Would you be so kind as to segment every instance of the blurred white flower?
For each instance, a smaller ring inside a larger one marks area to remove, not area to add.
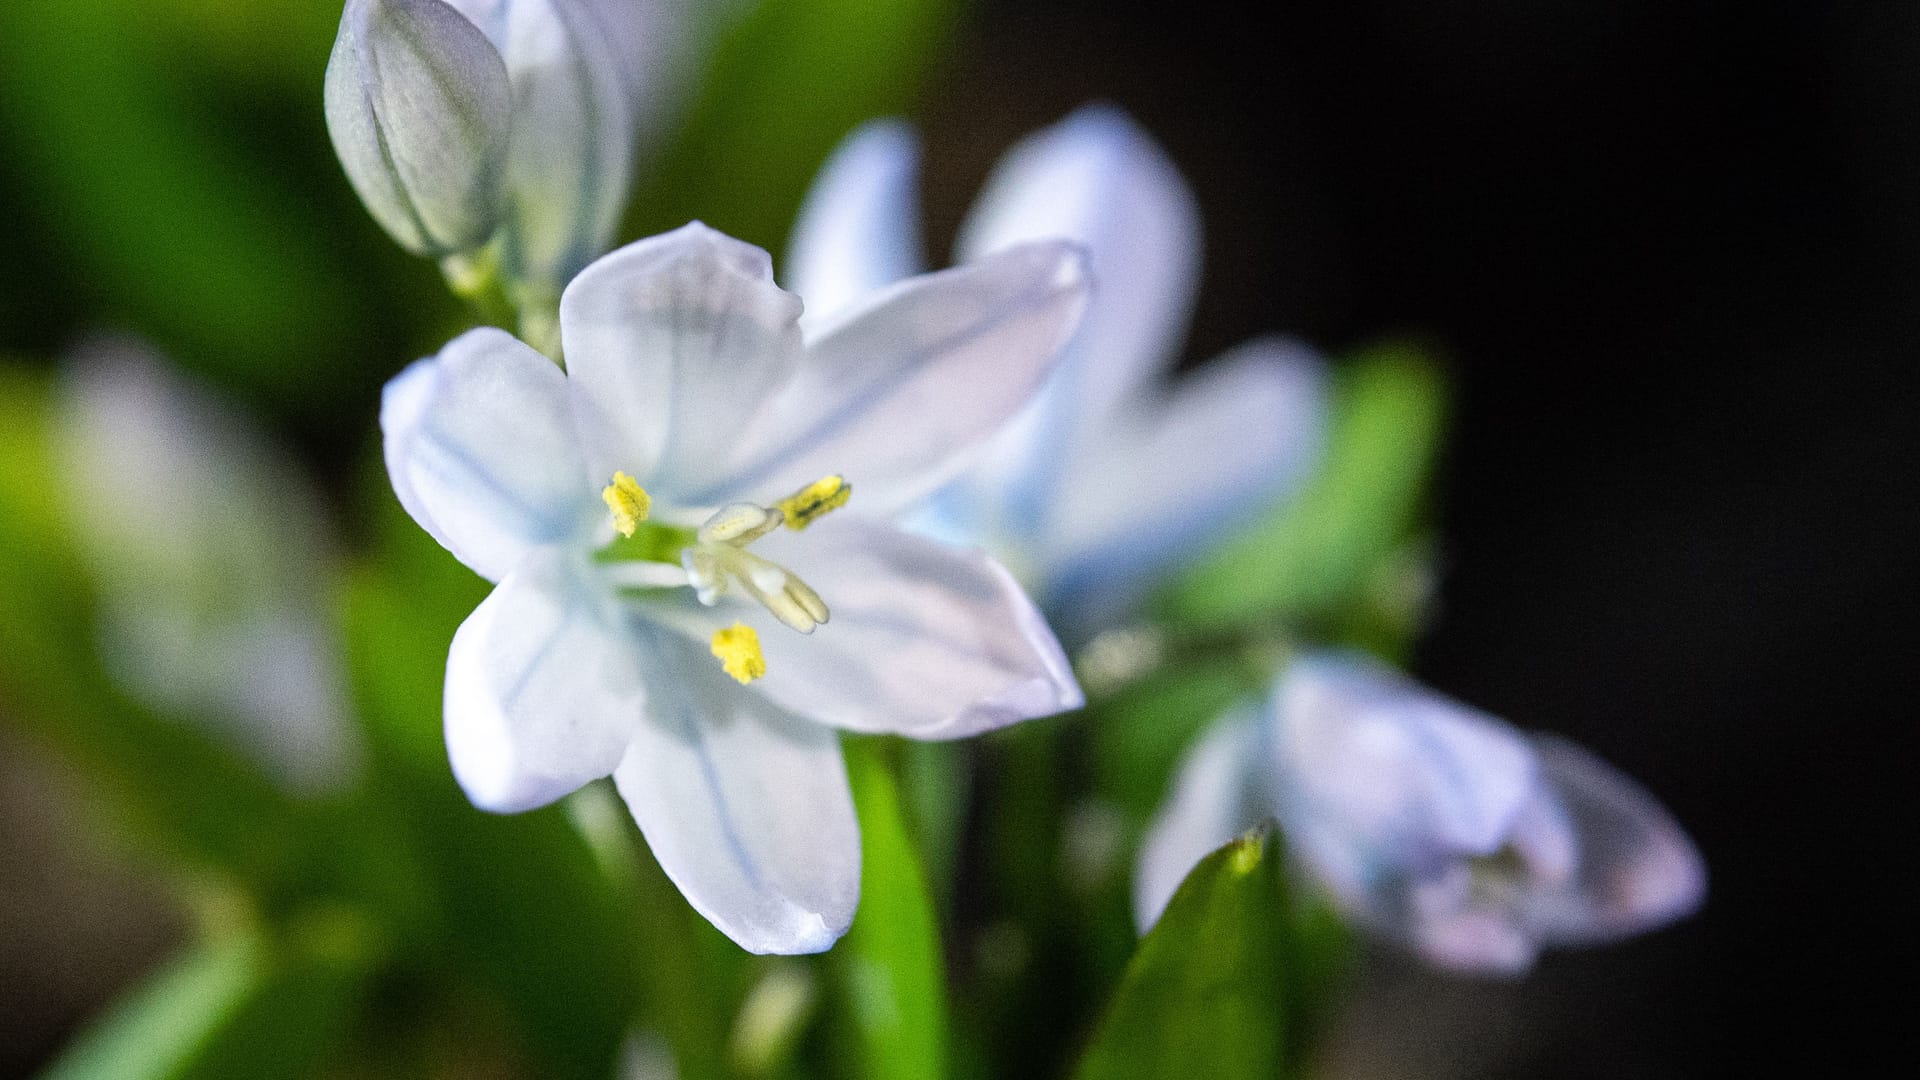
[[[103,339],[74,352],[63,371],[57,424],[58,452],[74,482],[67,486],[83,557],[99,583],[100,633],[107,667],[128,690],[164,714],[209,725],[294,790],[310,793],[338,788],[352,779],[359,763],[359,744],[347,705],[343,676],[326,617],[329,548],[320,499],[299,469],[241,417],[139,345]]]
[[[1195,199],[1163,152],[1123,112],[1110,106],[1090,106],[1017,145],[1004,157],[963,226],[957,252],[961,262],[1036,238],[1063,237],[1087,247],[1095,286],[1088,313],[1044,393],[916,517],[915,526],[943,538],[983,543],[1010,564],[1065,636],[1078,642],[1126,617],[1162,571],[1294,489],[1317,463],[1326,412],[1326,385],[1321,359],[1300,342],[1278,338],[1252,340],[1169,386],[1191,313],[1200,265],[1200,231]],[[812,320],[920,268],[915,180],[917,149],[911,131],[896,123],[876,123],[850,135],[816,180],[790,243],[789,283],[809,299]]]
[[[1143,927],[1153,923],[1192,864],[1245,828],[1268,817],[1277,817],[1300,864],[1356,922],[1410,947],[1441,968],[1493,973],[1524,972],[1542,947],[1604,943],[1652,929],[1692,913],[1705,897],[1706,868],[1689,837],[1656,800],[1630,779],[1564,739],[1520,732],[1498,719],[1446,698],[1371,660],[1356,655],[1323,653],[1299,658],[1283,673],[1265,706],[1223,717],[1190,754],[1146,840],[1136,881],[1136,912]]]
[[[818,952],[846,931],[857,898],[860,847],[835,728],[950,739],[1078,706],[1081,697],[1057,642],[1011,576],[988,557],[902,532],[882,520],[951,477],[955,455],[988,436],[1029,399],[1077,321],[1085,290],[1081,255],[1067,243],[1029,244],[954,270],[901,282],[829,324],[800,325],[800,299],[775,287],[766,253],[697,224],[614,251],[570,283],[560,305],[567,373],[512,336],[490,328],[469,332],[390,382],[381,411],[390,476],[411,515],[468,566],[498,585],[455,635],[446,679],[446,734],[455,775],[476,805],[501,812],[534,808],[610,772],[658,860],[696,908],[742,946],[758,952]]]
[[[468,251],[496,238],[503,269],[521,288],[556,295],[566,281],[610,245],[631,186],[636,152],[654,141],[677,103],[695,45],[706,36],[706,19],[686,0],[348,0],[327,78],[327,117],[339,155],[364,202],[398,242],[419,254],[441,256]]]

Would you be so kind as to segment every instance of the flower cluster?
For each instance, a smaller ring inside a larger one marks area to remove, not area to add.
[[[430,534],[497,587],[454,637],[445,690],[446,738],[456,778],[479,807],[527,810],[610,774],[663,866],[699,910],[749,950],[823,950],[848,928],[859,884],[858,838],[834,729],[944,740],[1080,706],[1083,698],[1055,632],[1076,646],[1143,619],[1143,601],[1167,572],[1297,489],[1319,463],[1332,393],[1323,360],[1300,342],[1265,336],[1172,381],[1198,285],[1201,235],[1195,197],[1161,149],[1117,108],[1092,105],[1010,150],[962,226],[955,269],[921,276],[914,134],[896,122],[871,123],[848,138],[821,173],[794,228],[785,292],[764,252],[695,224],[588,261],[607,246],[630,175],[639,102],[629,76],[639,23],[660,11],[571,0],[349,0],[327,77],[327,117],[344,167],[373,214],[402,245],[461,270],[502,268],[532,345],[494,328],[471,331],[391,382],[381,409],[388,468],[403,505]],[[1563,742],[1526,738],[1368,662],[1310,654],[1284,669],[1266,706],[1223,719],[1195,751],[1147,843],[1136,893],[1147,925],[1196,859],[1262,817],[1278,817],[1306,870],[1355,918],[1451,967],[1516,971],[1544,944],[1616,937],[1678,916],[1698,903],[1704,874],[1686,838],[1649,796]]]
[[[1154,134],[1115,104],[1091,103],[1009,142],[937,251],[922,238],[920,130],[882,111],[912,99],[960,4],[719,0],[336,0],[323,27],[237,3],[98,0],[0,5],[7,145],[27,151],[42,232],[72,238],[85,273],[31,260],[43,342],[89,305],[152,335],[183,363],[120,337],[84,337],[57,362],[0,361],[0,743],[44,744],[196,915],[177,953],[64,1052],[58,1076],[140,1061],[171,1075],[920,1077],[1029,1074],[1042,1061],[1081,1078],[1302,1076],[1343,1056],[1316,1046],[1349,961],[1377,942],[1441,971],[1516,978],[1552,949],[1613,942],[1684,919],[1706,902],[1706,860],[1671,811],[1630,777],[1560,736],[1524,730],[1415,681],[1404,662],[1444,586],[1430,490],[1447,420],[1447,378],[1419,339],[1309,345],[1254,313],[1246,334],[1196,326],[1202,276],[1237,275],[1241,236],[1204,259],[1203,201]],[[198,376],[212,373],[300,432],[336,466],[320,479]],[[295,178],[320,127],[231,122],[280,115],[285,92],[321,105],[337,172]],[[60,827],[66,795],[6,762],[0,801]],[[39,905],[19,927],[60,929],[68,883],[50,872]],[[351,262],[382,231],[414,260]],[[82,922],[33,946],[51,966]]]

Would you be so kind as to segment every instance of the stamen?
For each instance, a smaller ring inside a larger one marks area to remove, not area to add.
[[[606,562],[599,565],[599,572],[603,579],[622,589],[652,590],[682,588],[691,585],[690,575],[683,566],[653,561],[631,560]]]
[[[783,510],[746,503],[734,503],[717,510],[699,530],[696,544],[682,551],[681,562],[701,604],[712,607],[735,585],[787,626],[800,633],[810,633],[829,618],[828,608],[816,592],[789,570],[746,549],[751,542],[779,526],[785,517]]]
[[[743,685],[766,675],[766,665],[756,631],[743,623],[735,622],[732,626],[715,632],[711,640],[710,651],[721,662],[726,673]]]
[[[716,605],[725,590],[725,581],[718,561],[710,551],[699,547],[688,547],[682,553],[682,565],[687,574],[689,583],[695,590],[699,602],[708,607]]]
[[[804,530],[817,519],[846,504],[851,494],[851,487],[841,475],[833,474],[822,478],[774,505],[783,513],[787,527],[796,531]]]
[[[778,527],[781,521],[781,511],[743,502],[728,504],[717,511],[699,528],[698,539],[703,543],[725,543],[738,547],[742,547]]]
[[[811,633],[816,626],[827,621],[828,611],[818,594],[796,576],[778,565],[747,553],[741,553],[740,580],[747,591],[785,625],[800,633]]]
[[[615,472],[612,483],[603,489],[602,498],[611,512],[616,529],[623,536],[630,538],[634,536],[639,523],[647,519],[651,505],[651,498],[632,476],[623,472]]]

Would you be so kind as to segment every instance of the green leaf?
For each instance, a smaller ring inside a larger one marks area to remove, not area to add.
[[[1143,939],[1075,1076],[1080,1080],[1186,1080],[1190,1078],[1268,1080],[1285,1075],[1291,1064],[1285,1057],[1290,1019],[1285,1010],[1288,974],[1283,912],[1288,909],[1281,845],[1269,826],[1246,835],[1202,860],[1185,881],[1152,931]]]
[[[806,4],[765,0],[723,35],[696,106],[658,171],[636,194],[627,223],[629,235],[649,235],[699,219],[735,236],[778,253],[814,174],[838,142],[860,122],[906,110],[957,16],[961,0],[810,0]]]
[[[948,1022],[944,970],[934,906],[907,828],[898,787],[879,739],[849,739],[846,746],[848,771],[858,811],[862,849],[862,897],[852,929],[832,953],[838,990],[843,995],[854,1030],[861,1076],[874,1080],[935,1080],[946,1075]]]
[[[246,929],[191,948],[125,998],[84,1032],[44,1075],[43,1080],[266,1080],[312,1076],[339,1044],[355,1018],[377,956],[364,926],[349,916],[335,912],[302,917],[289,931],[274,936]]]
[[[1298,1073],[1308,1061],[1316,1040],[1320,1037],[1346,979],[1353,954],[1353,933],[1325,895],[1300,892],[1285,917],[1289,970],[1285,984],[1286,1058]]]
[[[1354,359],[1341,373],[1325,460],[1304,491],[1181,576],[1161,599],[1161,613],[1175,622],[1201,627],[1216,627],[1277,616],[1292,621],[1326,618],[1363,593],[1415,524],[1443,434],[1445,407],[1443,379],[1425,353],[1416,345],[1398,342],[1375,346]]]

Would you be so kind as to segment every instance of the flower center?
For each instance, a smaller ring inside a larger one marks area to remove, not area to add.
[[[784,624],[801,633],[811,633],[816,626],[829,620],[829,610],[816,592],[791,571],[748,550],[750,544],[786,521],[783,510],[738,502],[721,508],[697,531],[695,544],[684,549],[680,558],[699,600],[710,607],[735,587],[762,605]]]
[[[666,567],[658,565],[676,554],[688,584],[702,604],[711,607],[735,588],[764,607],[782,623],[803,634],[829,621],[829,609],[816,591],[788,569],[749,550],[750,544],[783,525],[798,532],[849,501],[852,487],[840,475],[829,475],[768,506],[739,501],[719,508],[690,537],[686,530],[648,524],[645,536],[639,535],[652,507],[652,498],[630,475],[619,471],[601,493],[620,537],[600,554],[603,561],[651,563],[655,572]],[[756,631],[739,622],[713,633],[710,649],[729,675],[744,684],[767,673]],[[639,581],[647,577],[628,567],[622,577]]]
[[[1471,895],[1480,902],[1498,904],[1510,901],[1521,891],[1530,874],[1530,863],[1521,851],[1510,844],[1489,855],[1475,856],[1468,860]]]

